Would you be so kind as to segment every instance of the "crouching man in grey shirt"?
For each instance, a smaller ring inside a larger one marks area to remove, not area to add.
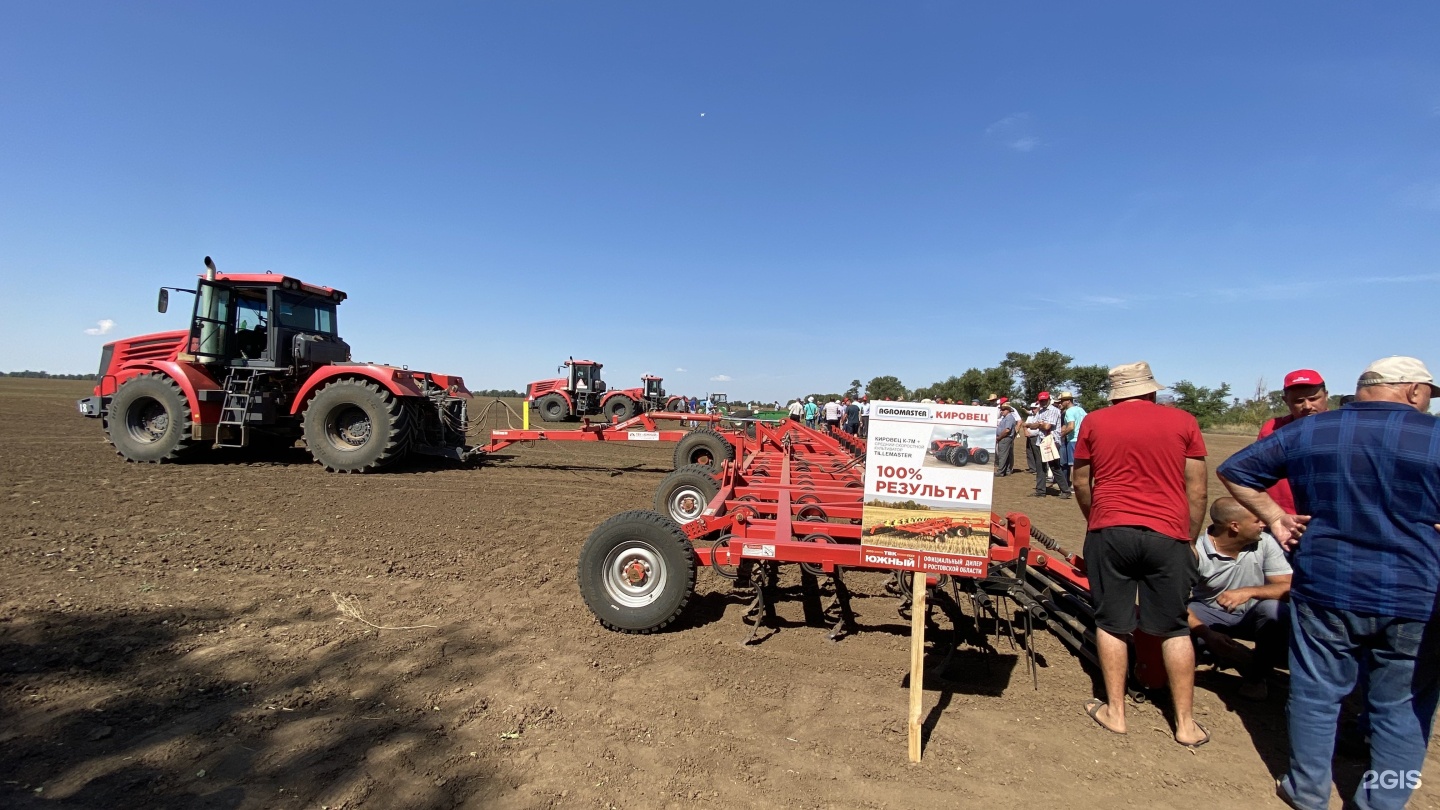
[[[1265,524],[1231,497],[1221,497],[1210,508],[1211,524],[1194,545],[1199,573],[1188,605],[1190,629],[1198,646],[1239,667],[1243,680],[1239,693],[1248,699],[1265,700],[1268,696],[1268,676],[1287,660],[1289,620],[1286,599],[1290,590],[1292,570],[1279,544],[1266,530]],[[1256,642],[1253,653],[1234,642],[1235,637]]]

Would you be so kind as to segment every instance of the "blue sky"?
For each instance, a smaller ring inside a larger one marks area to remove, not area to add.
[[[776,399],[890,373],[913,387],[1047,346],[1099,365],[1149,359],[1162,382],[1230,383],[1241,394],[1296,367],[1317,367],[1342,392],[1370,359],[1412,353],[1440,372],[1440,5],[1432,3],[592,3],[21,3],[0,6],[0,370],[93,371],[105,340],[184,326],[184,312],[155,313],[155,288],[190,283],[207,254],[229,272],[277,271],[349,291],[339,323],[357,358],[463,374],[473,388],[520,387],[571,355],[602,360],[612,386],[660,373],[673,393]]]

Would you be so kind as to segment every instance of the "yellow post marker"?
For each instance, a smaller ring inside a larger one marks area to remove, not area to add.
[[[925,626],[926,604],[926,573],[917,571],[912,574],[912,602],[910,695],[908,720],[909,758],[910,762],[920,762],[922,755],[922,727]]]
[[[527,398],[522,405],[522,430],[529,430],[530,400]]]

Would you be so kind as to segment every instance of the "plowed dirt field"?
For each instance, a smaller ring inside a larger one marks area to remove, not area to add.
[[[1081,712],[1094,687],[1086,668],[1050,635],[1038,633],[1038,691],[1019,648],[996,635],[993,651],[964,650],[931,679],[924,762],[906,760],[908,629],[880,575],[851,575],[861,632],[836,643],[803,622],[798,599],[780,603],[781,629],[756,647],[742,648],[744,599],[712,572],[700,573],[699,594],[675,629],[652,636],[626,636],[602,630],[580,602],[574,565],[585,537],[605,518],[624,509],[645,508],[671,463],[671,445],[539,444],[515,448],[475,470],[423,465],[372,476],[328,475],[299,451],[269,457],[217,453],[180,465],[134,465],[118,458],[73,404],[87,384],[2,379],[0,391],[0,805],[11,807],[146,808],[916,807],[1109,808],[1279,807],[1270,781],[1286,759],[1282,686],[1270,704],[1242,702],[1233,673],[1200,672],[1197,707],[1215,742],[1195,752],[1178,746],[1154,705],[1134,707],[1128,737],[1105,733]],[[1083,526],[1074,501],[1024,498],[1034,479],[1021,474],[997,481],[997,511],[1024,510],[1046,531],[1078,550]],[[1348,793],[1365,765],[1341,754],[1337,778]],[[1244,444],[1243,438],[1211,436],[1212,464]],[[1411,806],[1436,808],[1439,793],[1427,783]]]

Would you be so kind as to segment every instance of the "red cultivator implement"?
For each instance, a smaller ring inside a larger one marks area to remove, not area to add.
[[[900,597],[902,611],[910,602],[910,572],[926,569],[927,605],[939,605],[956,626],[979,630],[981,614],[1013,633],[1023,626],[1033,675],[1035,668],[1027,634],[1038,624],[1049,629],[1076,653],[1094,662],[1093,608],[1082,562],[1016,512],[976,522],[951,517],[899,519],[862,530],[864,449],[855,437],[832,435],[794,423],[751,422],[744,432],[695,431],[676,451],[677,469],[663,479],[655,495],[654,511],[636,510],[615,515],[596,528],[582,548],[577,576],[586,605],[607,628],[628,633],[653,633],[679,620],[695,589],[699,569],[707,568],[755,594],[746,615],[755,621],[745,642],[756,641],[762,626],[773,625],[783,566],[798,565],[806,623],[827,627],[835,640],[857,627],[846,572],[882,572],[894,575],[886,589]],[[874,549],[875,536],[964,544],[970,564],[949,566],[941,573],[924,549]],[[1138,685],[1150,688],[1155,671],[1137,667]],[[820,596],[828,591],[834,601],[823,607]],[[970,618],[960,605],[970,602]]]

